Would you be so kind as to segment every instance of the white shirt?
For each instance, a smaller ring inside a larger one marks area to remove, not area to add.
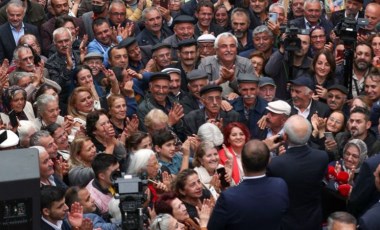
[[[298,115],[302,116],[306,119],[307,119],[308,115],[309,117],[311,105],[312,101],[312,99],[311,99],[309,104],[307,108],[302,112],[298,107],[294,106],[294,108],[298,111]]]
[[[61,230],[62,228],[63,221],[61,220],[57,221],[57,225],[55,225],[47,220],[43,217],[41,217],[42,221],[43,221],[53,228],[53,229],[57,230]]]

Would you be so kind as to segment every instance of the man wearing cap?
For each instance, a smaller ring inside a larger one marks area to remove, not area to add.
[[[214,55],[216,54],[216,49],[215,51],[214,45],[215,39],[216,39],[214,35],[210,34],[202,34],[204,35],[199,36],[197,40],[198,43],[199,57],[202,58]]]
[[[150,59],[148,63],[147,63],[144,71],[147,72],[158,72],[166,68],[170,65],[172,64],[172,60],[174,60],[172,56],[172,52],[171,45],[170,45],[166,43],[158,43],[152,47],[152,59]]]
[[[261,77],[259,80],[259,96],[268,102],[274,101],[275,99],[276,89],[276,85],[273,79],[269,77]]]
[[[194,33],[195,25],[194,27],[195,20],[193,17],[185,15],[181,15],[176,17],[173,21],[173,28],[174,34],[166,38],[163,42],[169,44],[174,48],[178,48],[178,43],[183,40],[194,38]],[[172,50],[172,55],[175,60],[178,58],[177,54],[175,50]]]
[[[186,126],[186,135],[191,135],[197,133],[200,126],[206,122],[210,122],[215,124],[221,129],[231,122],[239,121],[240,114],[233,110],[227,112],[221,109],[222,95],[222,87],[215,85],[207,85],[202,88],[200,92],[201,100],[205,108],[192,111],[190,113],[186,114],[184,119]]]
[[[254,70],[251,62],[249,59],[237,56],[238,41],[234,35],[228,32],[225,32],[217,36],[215,43],[216,51],[216,55],[203,58],[198,68],[206,71],[209,76],[210,83],[213,84],[221,85],[223,89],[223,96],[228,96],[231,92],[236,91],[237,93],[237,83],[236,79],[239,74],[249,73],[253,73]]]
[[[146,130],[144,123],[144,119],[146,115],[151,110],[155,108],[160,109],[167,114],[169,118],[168,122],[170,126],[174,126],[175,132],[180,136],[183,132],[183,123],[181,119],[184,115],[182,105],[175,102],[173,98],[169,97],[170,79],[169,74],[160,72],[155,72],[157,73],[152,73],[149,84],[149,90],[150,92],[138,106],[137,114],[139,118],[140,122],[140,130]]]
[[[189,93],[183,98],[180,100],[180,104],[182,105],[184,109],[184,113],[187,114],[194,110],[205,108],[201,100],[200,95],[200,90],[209,83],[207,74],[204,70],[196,69],[191,71],[191,72],[187,74],[187,79],[188,85],[187,83],[188,91]]]
[[[163,23],[163,19],[161,14],[159,10],[155,7],[148,7],[143,10],[142,15],[142,21],[144,21],[145,28],[136,36],[136,40],[137,40],[139,45],[141,46],[148,45],[152,45],[152,46],[158,43],[162,43],[166,37],[167,38],[174,33],[164,24]]]
[[[93,74],[93,79],[99,84],[97,85],[106,86],[102,82],[105,76],[103,72],[101,70],[103,59],[103,55],[99,54],[101,53],[94,52],[90,52],[92,53],[87,53],[84,58],[83,64],[88,65],[91,70],[92,76]]]
[[[169,87],[170,95],[177,101],[181,100],[182,98],[186,96],[186,94],[181,88],[181,70],[176,68],[166,68],[161,71],[161,72],[166,73],[170,75],[170,82]]]
[[[291,102],[292,110],[291,114],[297,114],[302,116],[310,121],[313,114],[317,113],[319,117],[324,118],[328,117],[331,112],[328,106],[321,102],[312,99],[313,92],[315,88],[315,86],[312,81],[311,78],[306,75],[304,75],[294,80],[290,80],[291,86]]]
[[[195,36],[197,37],[201,36],[205,32],[215,34],[213,35],[218,36],[220,33],[225,32],[225,29],[222,27],[213,22],[212,21],[214,13],[214,6],[212,2],[210,1],[199,1],[197,5],[197,10],[196,8],[195,16],[198,20],[198,21],[195,26]]]
[[[188,91],[187,86],[187,80],[186,78],[187,74],[198,67],[199,61],[198,59],[199,55],[196,40],[192,39],[186,39],[186,40],[179,41],[177,50],[179,59],[177,64],[175,64],[175,67],[181,70],[181,89],[185,91]]]
[[[145,66],[148,62],[151,56],[151,49],[152,47],[150,45],[146,46],[139,46],[135,37],[127,37],[127,38],[121,41],[118,46],[121,47],[125,47],[127,50],[129,65],[128,67],[132,69],[137,72],[139,72],[145,68]]]
[[[258,138],[258,134],[259,130],[257,123],[261,117],[265,114],[266,111],[267,101],[259,97],[257,97],[258,93],[258,85],[259,79],[255,75],[246,73],[248,74],[240,74],[237,79],[238,83],[238,88],[240,96],[236,99],[231,102],[231,104],[233,107],[234,111],[238,112],[240,116],[240,120],[249,128],[251,137],[254,138]]]
[[[349,115],[349,109],[346,103],[347,102],[347,98],[348,92],[347,88],[342,85],[336,84],[329,87],[328,86],[327,97],[327,104],[331,111],[342,111],[345,115],[347,118]]]
[[[353,19],[362,18],[364,17],[364,13],[362,9],[363,5],[363,0],[346,0],[345,3],[345,9],[333,12],[330,19],[334,27],[343,20],[345,19],[343,18],[351,18]]]

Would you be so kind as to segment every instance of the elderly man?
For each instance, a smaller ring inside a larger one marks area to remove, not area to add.
[[[312,131],[311,123],[303,117],[298,115],[293,115],[285,122],[283,138],[288,146],[286,153],[272,159],[267,168],[267,175],[284,179],[288,186],[289,190],[289,197],[290,203],[288,212],[282,220],[282,229],[308,229],[313,230],[321,229],[322,216],[321,199],[321,195],[320,191],[323,179],[327,170],[328,160],[328,156],[326,152],[310,148],[307,144]],[[300,218],[308,221],[299,221]]]
[[[194,34],[195,27],[194,24],[195,20],[193,17],[185,15],[181,15],[176,17],[173,21],[173,28],[174,34],[166,38],[163,42],[169,44],[174,48],[177,48],[180,41],[190,39],[192,38],[195,39]],[[176,52],[173,48],[172,53],[172,55],[173,59],[177,59],[178,57]]]
[[[181,70],[177,68],[167,68],[165,69],[164,69],[160,72],[166,73],[170,75],[170,83],[169,87],[170,95],[178,101],[182,99],[182,98],[186,96],[186,92],[184,92],[181,88]]]
[[[214,35],[210,34],[206,34],[199,36],[197,40],[199,53],[199,57],[202,58],[215,55],[216,51],[214,47],[215,37]]]
[[[179,60],[177,64],[175,64],[175,67],[181,70],[181,89],[187,92],[188,91],[187,84],[187,80],[186,75],[190,72],[198,67],[199,61],[198,56],[199,58],[199,51],[198,49],[196,40],[192,39],[186,39],[186,40],[179,41],[177,51],[178,49],[178,54]]]
[[[166,43],[158,43],[152,47],[152,58],[147,64],[145,68],[145,71],[150,72],[158,72],[166,68],[172,64],[172,60],[175,60],[172,55],[172,46]]]
[[[189,93],[183,98],[180,100],[180,104],[183,105],[185,115],[186,114],[187,114],[194,110],[201,109],[204,107],[200,97],[200,90],[209,83],[207,74],[204,70],[196,69],[191,71],[191,72],[187,74],[188,90]]]
[[[155,7],[148,7],[143,10],[142,15],[142,19],[144,22],[145,28],[136,36],[136,40],[137,40],[139,45],[141,46],[146,45],[152,45],[152,46],[158,43],[162,43],[165,39],[173,34],[173,32],[163,23],[163,19],[161,14],[159,10]]]
[[[316,26],[320,26],[324,28],[326,32],[326,35],[329,36],[331,31],[333,30],[333,26],[331,22],[326,20],[324,17],[321,17],[322,13],[322,5],[320,1],[318,0],[305,0],[304,7],[304,17],[300,17],[293,20],[289,23],[301,29],[311,29],[311,28]]]
[[[353,217],[350,213],[346,212],[338,211],[340,212],[335,212],[331,214],[330,215],[328,218],[328,224],[327,229],[330,230],[336,230],[340,229],[351,230],[356,230],[357,228],[357,222],[354,216]],[[362,227],[361,223],[360,226],[361,227]]]
[[[54,81],[61,86],[62,90],[59,97],[60,109],[65,112],[67,107],[67,102],[72,84],[72,80],[74,77],[74,73],[75,67],[79,65],[80,61],[79,54],[75,52],[71,49],[72,45],[72,39],[71,34],[69,30],[65,28],[59,28],[54,31],[53,36],[53,40],[56,47],[56,51],[46,62],[45,66],[49,73],[50,79]]]
[[[348,118],[349,113],[347,103],[346,105],[347,99],[348,91],[346,87],[345,87],[341,85],[337,84],[329,87],[328,86],[327,93],[327,104],[331,111],[342,111]]]
[[[216,124],[219,128],[223,128],[231,122],[239,121],[240,114],[233,110],[226,112],[221,109],[222,95],[222,87],[215,85],[206,85],[201,89],[200,94],[201,100],[205,108],[201,109],[195,110],[185,115],[184,119],[186,126],[186,135],[191,135],[197,133],[200,126],[206,122],[210,122]]]
[[[223,96],[229,95],[233,91],[233,87],[237,93],[237,83],[236,79],[238,74],[249,73],[253,73],[254,69],[250,60],[246,58],[238,56],[237,55],[238,42],[235,36],[230,33],[226,32],[221,34],[217,37],[215,41],[216,55],[203,58],[198,68],[203,70],[207,72],[209,76],[210,83],[213,84],[221,85],[223,89]]]
[[[129,64],[128,68],[130,68],[135,71],[138,72],[142,71],[149,60],[151,55],[151,47],[150,45],[146,46],[139,46],[135,37],[127,37],[127,38],[121,41],[118,46],[121,47],[125,47],[127,50]]]
[[[285,9],[282,3],[277,2],[272,4],[271,4],[269,8],[269,13],[276,13],[278,17],[277,20],[278,24],[281,25],[285,25],[287,23],[287,19],[285,13]]]
[[[3,62],[4,59],[8,59],[9,62],[11,62],[13,58],[13,52],[15,48],[18,43],[20,37],[24,34],[32,34],[39,38],[39,32],[37,27],[33,25],[28,23],[24,23],[23,20],[25,16],[26,9],[22,1],[16,0],[12,0],[7,4],[6,9],[7,16],[8,20],[7,22],[0,26],[0,34],[2,35],[0,38],[0,62]]]
[[[291,19],[299,18],[304,16],[304,0],[294,0],[291,2],[290,9],[291,7],[291,12],[289,12],[288,17],[289,17],[288,20],[293,20]]]
[[[296,78],[304,74],[308,73],[310,67],[312,63],[312,59],[307,56],[310,44],[310,35],[297,35],[301,41],[301,45],[300,49],[294,52],[292,64],[292,76],[289,76],[289,66],[290,64],[288,54],[285,50],[284,45],[280,46],[279,50],[273,53],[271,57],[265,66],[265,71],[269,77],[273,78],[277,86],[276,97],[283,99],[288,99],[289,97],[288,89],[287,85],[288,81]]]
[[[335,26],[343,20],[345,19],[343,18],[351,18],[353,19],[362,18],[364,17],[364,13],[362,9],[363,5],[363,1],[361,0],[346,0],[345,3],[345,9],[333,12],[331,16],[330,20],[334,26]]]
[[[84,64],[90,67],[93,78],[98,84],[99,85],[103,86],[102,80],[103,80],[105,76],[101,69],[103,61],[103,55],[99,53],[95,52],[89,52],[91,53],[87,53],[84,58],[83,63]]]
[[[232,11],[231,16],[231,26],[232,30],[231,33],[237,38],[239,46],[238,47],[238,53],[248,50],[252,49],[253,47],[252,38],[253,40],[252,34],[252,30],[248,28],[250,25],[250,21],[248,13],[245,9],[241,8],[236,8]]]
[[[268,102],[274,101],[275,99],[276,89],[276,85],[273,79],[268,77],[261,77],[259,81],[259,96]]]
[[[225,32],[223,27],[220,26],[213,22],[212,21],[214,13],[214,6],[212,2],[210,1],[199,1],[195,14],[195,16],[198,20],[198,21],[195,26],[195,31],[194,33],[196,37],[198,37],[205,33],[206,31],[211,34],[211,33],[216,36],[223,32]]]
[[[264,54],[265,60],[268,60],[274,51],[273,45],[275,40],[275,38],[272,32],[267,26],[264,25],[258,26],[253,30],[252,40],[253,38],[253,44],[254,48],[240,53],[238,54],[243,57],[249,58],[253,51],[258,50],[256,51],[260,51]]]
[[[291,85],[291,98],[292,114],[297,114],[305,118],[310,121],[313,114],[317,113],[319,117],[325,118],[329,116],[330,110],[327,105],[321,102],[312,99],[312,97],[315,87],[310,78],[306,75],[307,76],[300,76],[299,78],[290,81]]]
[[[234,111],[238,112],[240,116],[239,120],[245,124],[249,128],[250,132],[250,136],[253,138],[259,138],[258,135],[259,129],[257,123],[261,117],[265,114],[266,110],[265,109],[267,105],[267,101],[259,97],[257,97],[258,93],[258,85],[259,79],[255,75],[246,73],[248,74],[240,74],[237,80],[240,97],[230,102],[233,107]]]
[[[250,29],[254,30],[257,26],[262,25],[264,24],[267,19],[267,8],[269,4],[269,0],[250,0],[249,3],[249,7],[250,25]]]
[[[376,32],[376,26],[380,21],[380,4],[375,2],[371,2],[373,3],[370,3],[366,6],[364,16],[368,19],[369,23],[366,27],[366,29],[370,32]]]

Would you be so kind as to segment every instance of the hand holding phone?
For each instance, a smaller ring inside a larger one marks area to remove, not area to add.
[[[324,133],[326,140],[333,140],[334,138],[332,132],[326,132]]]
[[[278,19],[278,14],[273,12],[269,13],[269,17],[268,15],[269,19],[267,20],[274,22],[272,23],[276,23]]]
[[[224,188],[228,187],[231,185],[226,181],[225,177],[226,173],[226,171],[224,167],[220,168],[219,168],[216,170],[219,176],[220,182],[221,182],[221,186]]]

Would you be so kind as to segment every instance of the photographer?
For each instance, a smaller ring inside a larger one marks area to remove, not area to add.
[[[307,73],[312,63],[312,59],[307,56],[310,44],[310,35],[297,34],[295,38],[292,34],[292,37],[288,32],[286,39],[291,39],[288,44],[296,43],[295,40],[300,39],[300,47],[295,51],[290,51],[285,52],[284,44],[281,45],[278,51],[274,52],[268,61],[265,67],[265,71],[268,75],[274,79],[275,83],[278,87],[276,93],[276,97],[283,99],[289,99],[289,94],[287,90],[287,82],[298,77]],[[289,61],[289,56],[290,52],[292,52],[293,56],[293,60]],[[289,73],[290,67],[292,70],[292,75],[289,77]]]

